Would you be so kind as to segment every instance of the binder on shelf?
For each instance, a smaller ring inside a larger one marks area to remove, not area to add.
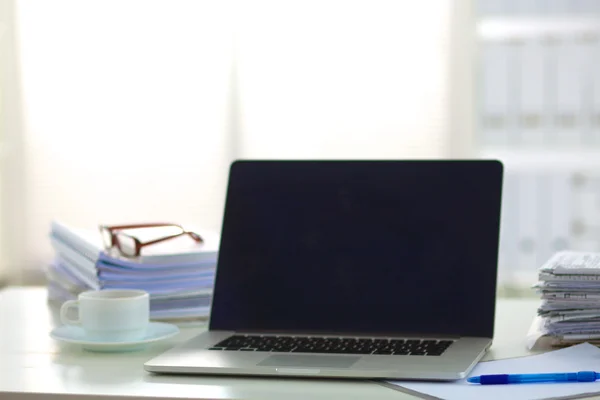
[[[518,16],[520,11],[521,11],[521,1],[519,0],[505,0],[503,1],[502,2],[502,16],[505,16],[509,18],[512,17]],[[525,0],[525,2],[531,1],[529,0]]]
[[[600,73],[598,73],[597,66],[600,65],[600,40],[596,40],[592,47],[590,56],[592,60],[591,65],[596,67],[591,75],[591,89],[590,98],[591,104],[590,111],[591,115],[590,122],[590,132],[594,145],[600,147]]]
[[[550,209],[548,217],[550,224],[549,232],[550,236],[547,245],[547,251],[542,260],[549,259],[554,253],[565,250],[570,247],[570,231],[572,215],[572,196],[570,184],[570,174],[567,172],[556,172],[552,171],[550,190],[544,197],[550,205]]]
[[[502,199],[501,221],[500,240],[500,246],[499,269],[503,271],[507,279],[512,279],[514,271],[519,268],[518,233],[519,224],[518,221],[518,206],[519,202],[518,179],[518,175],[513,172],[507,172],[505,175]]]
[[[520,111],[521,84],[519,77],[522,62],[521,58],[522,54],[523,40],[513,40],[507,42],[508,74],[507,78],[509,85],[507,119],[507,131],[508,129],[507,142],[508,146],[513,148],[522,145],[522,131],[518,123]]]
[[[590,170],[588,177],[589,183],[580,194],[580,196],[582,214],[593,227],[600,227],[600,178],[597,173],[592,173]],[[597,237],[598,242],[600,242],[600,237]]]
[[[600,223],[596,209],[598,200],[596,183],[593,176],[585,170],[581,170],[573,174],[571,187],[572,201],[572,220],[571,224],[572,242],[571,248],[575,250],[590,251],[598,249],[600,242],[600,237],[594,227]]]
[[[567,4],[567,8],[565,14],[570,15],[568,16],[576,15],[580,14],[582,10],[583,6],[583,0],[570,0]]]
[[[507,43],[497,42],[487,42],[483,45],[482,52],[482,90],[481,103],[482,107],[480,115],[481,117],[481,131],[482,136],[481,141],[484,145],[496,146],[497,145],[506,145],[509,134],[509,98],[510,92],[509,71],[509,49]]]
[[[521,142],[525,145],[538,147],[544,145],[545,107],[545,84],[546,80],[544,64],[544,46],[539,40],[531,39],[525,42],[521,48],[519,81],[520,85],[520,97],[518,115],[518,125],[521,136]]]
[[[480,16],[485,17],[494,17],[501,16],[505,15],[507,10],[506,5],[507,2],[500,0],[478,0],[476,3],[478,8],[477,11]]]
[[[545,0],[546,13],[553,16],[564,16],[569,14],[569,10],[570,8],[569,4],[572,0]]]
[[[538,216],[537,223],[537,241],[538,245],[536,254],[538,262],[549,258],[554,252],[552,249],[553,236],[552,227],[553,229],[552,221],[555,217],[553,214],[553,204],[555,200],[551,197],[553,193],[554,176],[553,172],[541,171],[537,175],[537,184],[538,188],[537,193]]]
[[[517,212],[519,225],[517,238],[519,267],[520,271],[531,271],[538,267],[538,259],[537,255],[539,247],[538,238],[538,206],[539,202],[542,198],[538,196],[538,192],[537,177],[533,171],[526,171],[519,176],[518,183],[518,195],[519,203]]]
[[[580,56],[580,70],[578,74],[582,91],[581,124],[581,145],[586,146],[595,146],[595,135],[593,129],[593,81],[597,68],[594,64],[594,49],[595,41],[588,37],[583,37],[580,44],[583,49]]]
[[[512,15],[522,17],[534,17],[538,15],[543,12],[543,8],[544,0],[512,0]]]
[[[569,146],[580,146],[582,143],[582,134],[583,90],[581,75],[582,65],[585,55],[585,47],[583,43],[570,39],[565,39],[560,41],[557,45],[556,84],[556,108],[554,118],[554,145],[558,147]]]
[[[572,247],[573,250],[584,251],[600,251],[600,246],[598,241],[596,238],[587,236],[589,237],[579,238],[577,239]]]
[[[598,14],[600,11],[600,3],[596,0],[578,0],[578,14],[582,15],[591,15]]]
[[[597,231],[597,227],[600,227],[600,180],[597,173],[587,170],[583,170],[578,174],[580,182],[577,186],[573,188],[572,192],[574,207],[574,218],[576,222],[574,229],[577,234],[578,240],[594,239],[595,243],[600,243],[600,237]]]
[[[554,138],[557,134],[556,115],[558,106],[557,103],[557,82],[558,48],[558,44],[556,40],[550,40],[544,39],[543,44],[543,57],[545,82],[544,93],[545,98],[544,105],[544,115],[542,119],[542,124],[544,132],[544,147],[552,147],[554,143]]]

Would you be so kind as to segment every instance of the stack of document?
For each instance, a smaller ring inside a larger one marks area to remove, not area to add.
[[[80,292],[88,290],[117,289],[142,289],[150,294],[151,319],[175,323],[196,322],[204,320],[208,317],[212,293],[219,242],[218,234],[194,229],[205,240],[200,245],[185,235],[171,240],[144,247],[140,256],[133,258],[123,257],[116,249],[104,250],[99,230],[89,229],[76,229],[54,220],[51,225],[50,240],[55,253],[54,261],[47,268],[49,301],[60,304],[66,300],[76,298]]]
[[[552,338],[553,345],[567,345],[584,342],[600,342],[600,253],[567,251],[563,251],[553,255],[539,270],[539,281],[533,286],[541,296],[542,302],[538,310],[539,319],[537,323],[538,334]]]

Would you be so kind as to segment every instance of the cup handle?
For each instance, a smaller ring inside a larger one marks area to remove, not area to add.
[[[80,325],[79,310],[77,310],[78,315],[76,319],[72,319],[68,317],[69,309],[74,308],[79,309],[79,301],[75,300],[68,300],[61,306],[60,313],[60,318],[63,324],[68,325]]]

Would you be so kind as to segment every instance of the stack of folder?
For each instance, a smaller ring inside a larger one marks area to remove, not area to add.
[[[568,251],[564,251],[554,254],[539,270],[539,281],[533,286],[541,296],[542,302],[538,310],[538,317],[533,326],[535,335],[544,337],[553,345],[569,345],[584,342],[593,342],[600,345],[600,253]]]
[[[150,312],[152,320],[180,323],[189,323],[200,322],[208,318],[212,293],[219,242],[219,234],[195,230],[204,239],[203,243],[198,244],[186,237],[181,237],[145,248],[140,256],[133,258],[124,257],[115,249],[106,250],[103,246],[100,231],[92,229],[76,229],[54,220],[51,225],[50,240],[56,255],[47,269],[48,287],[48,298],[50,302],[60,304],[67,300],[76,298],[80,292],[88,290],[117,289],[142,289],[150,294]]]

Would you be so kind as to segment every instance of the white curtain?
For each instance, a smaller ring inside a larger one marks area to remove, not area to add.
[[[23,150],[14,160],[3,162],[3,179],[19,176],[1,197],[13,206],[3,208],[2,233],[12,256],[5,263],[18,271],[39,270],[52,257],[47,237],[49,222],[53,217],[74,225],[93,227],[99,222],[112,223],[163,220],[194,224],[219,231],[229,163],[236,158],[374,158],[441,157],[450,155],[451,63],[452,0],[409,2],[393,0],[323,1],[74,0],[15,0],[18,49],[14,65],[19,65],[20,87],[11,89],[22,99],[23,128],[11,130],[8,140]],[[15,215],[6,217],[15,206],[21,207]]]

